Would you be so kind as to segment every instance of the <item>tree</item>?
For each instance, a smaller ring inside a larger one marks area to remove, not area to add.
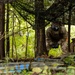
[[[6,33],[10,34],[9,33],[9,3],[7,3],[7,14],[6,18],[7,17],[6,19],[7,23],[6,21],[6,25],[5,28],[6,26],[5,30],[6,28]],[[9,56],[10,42],[9,36],[7,36],[6,34],[6,38],[7,37],[5,41],[6,41],[6,54]]]
[[[4,40],[5,42],[4,38],[2,38],[4,35],[4,30],[5,18],[5,14],[4,16],[5,12],[5,5],[4,4],[0,4],[0,59],[3,59],[5,56],[5,51]]]
[[[40,12],[43,11],[44,7],[44,0],[40,0],[39,2],[39,0],[35,0],[35,27],[36,25],[35,29],[36,43],[36,53],[35,51],[36,56],[39,56],[45,54],[43,53],[47,54],[47,52],[45,40],[45,27],[42,27],[42,25],[45,26],[45,20],[40,17]]]

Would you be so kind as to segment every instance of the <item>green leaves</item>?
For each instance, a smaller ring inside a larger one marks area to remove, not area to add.
[[[48,55],[50,56],[57,57],[61,56],[62,55],[62,51],[60,45],[59,48],[51,48]]]
[[[64,58],[63,57],[63,61],[66,65],[70,65],[75,66],[75,55],[70,55],[68,56]]]

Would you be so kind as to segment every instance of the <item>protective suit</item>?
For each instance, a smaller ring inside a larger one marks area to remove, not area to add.
[[[52,48],[58,48],[59,44],[61,47],[63,52],[67,52],[67,47],[68,49],[66,38],[67,40],[68,35],[65,27],[63,27],[65,26],[60,23],[62,22],[53,22],[50,27],[46,30],[46,46],[48,51]]]

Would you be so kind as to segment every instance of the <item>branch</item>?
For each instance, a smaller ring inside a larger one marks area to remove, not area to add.
[[[31,11],[29,7],[29,10],[24,4],[23,6],[21,2],[14,2],[10,4],[12,5],[14,9],[18,7],[19,8],[21,9],[22,12],[22,10],[31,14],[35,15],[35,13],[32,9]],[[19,10],[19,9],[18,8],[18,10]]]
[[[10,36],[13,36],[11,35],[16,34],[21,31],[26,29],[28,28],[25,28],[21,29],[15,32],[8,34],[8,32],[6,32],[2,33],[4,34],[0,35],[0,40],[4,38],[6,39],[7,38]],[[30,28],[32,27],[27,27]],[[6,37],[5,34],[5,33],[6,33]]]
[[[0,0],[0,3],[4,3],[2,4],[14,2],[17,0]]]

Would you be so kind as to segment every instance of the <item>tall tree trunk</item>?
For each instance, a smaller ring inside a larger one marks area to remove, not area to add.
[[[6,33],[9,34],[9,3],[7,3],[7,18],[6,29]],[[10,41],[9,40],[9,36],[5,36],[7,37],[6,42],[6,53],[9,57],[9,55],[10,43],[9,45]]]
[[[47,55],[47,52],[45,40],[45,27],[41,28],[43,24],[44,26],[45,22],[44,20],[40,18],[40,12],[43,11],[44,5],[43,4],[43,0],[35,0],[35,27],[36,25],[35,29],[36,43],[36,49],[35,56],[39,56],[44,54],[45,52]]]
[[[5,5],[4,4],[0,4],[0,38],[2,39],[1,39],[0,40],[0,59],[3,59],[5,56],[5,51],[4,40],[5,42],[4,38],[3,38],[2,37],[3,34],[4,34],[4,30],[5,20],[5,14],[4,16],[5,12]]]

